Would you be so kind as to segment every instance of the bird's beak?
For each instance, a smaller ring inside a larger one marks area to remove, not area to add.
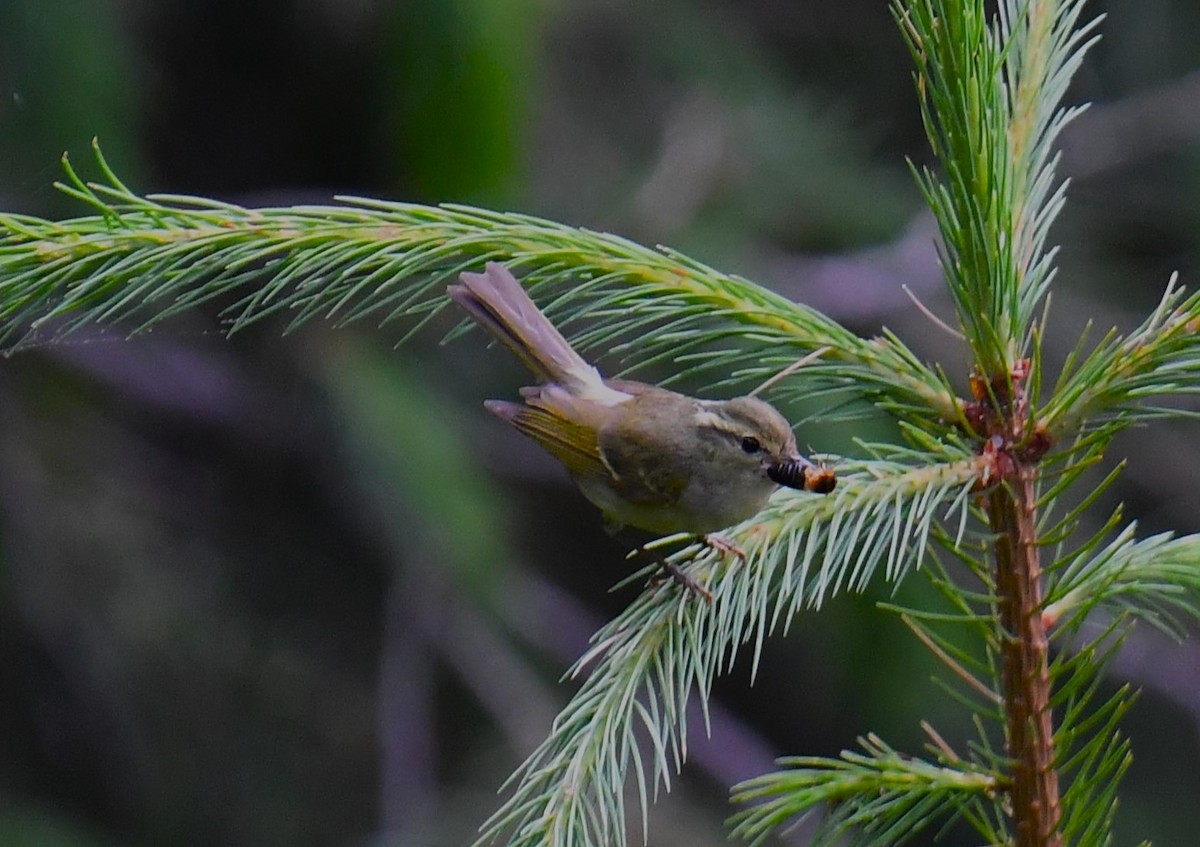
[[[772,464],[767,467],[767,474],[770,479],[780,485],[799,490],[806,490],[818,493],[829,493],[836,485],[836,479],[832,472],[823,471],[811,462],[801,456],[794,456]]]

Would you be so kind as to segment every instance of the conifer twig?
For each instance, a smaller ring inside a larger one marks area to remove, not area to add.
[[[1058,847],[1063,843],[1058,828],[1062,816],[1051,705],[1048,640],[1042,618],[1043,588],[1036,533],[1036,469],[1030,465],[1020,465],[1014,481],[996,487],[988,498],[987,513],[996,536],[996,588],[1002,632],[1002,678],[1009,756],[1012,761],[1011,790],[1017,847]]]

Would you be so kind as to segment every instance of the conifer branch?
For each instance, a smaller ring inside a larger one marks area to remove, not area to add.
[[[1051,397],[1039,414],[1044,430],[1055,434],[1072,432],[1086,425],[1102,427],[1112,432],[1137,421],[1165,417],[1196,417],[1195,411],[1147,405],[1149,398],[1200,394],[1200,292],[1186,296],[1173,274],[1158,306],[1136,330],[1124,337],[1111,330],[1079,364],[1077,355],[1071,356]]]
[[[1063,843],[1058,829],[1062,814],[1058,774],[1056,767],[1057,753],[1052,720],[1048,638],[1042,616],[1043,584],[1036,533],[1036,468],[1023,464],[1017,468],[1015,480],[997,487],[990,495],[987,508],[990,526],[996,534],[996,587],[1001,641],[1002,677],[1008,755],[1011,760],[1011,795],[1017,847],[1057,847]]]
[[[1042,369],[1038,312],[1053,274],[1054,250],[1047,247],[1048,230],[1063,204],[1064,186],[1055,184],[1053,144],[1059,131],[1079,110],[1060,106],[1067,85],[1091,43],[1097,21],[1079,27],[1082,0],[1001,0],[995,21],[989,21],[985,3],[911,0],[895,10],[917,67],[916,81],[927,132],[943,172],[926,169],[917,175],[942,235],[942,264],[974,361],[971,390],[976,401],[964,410],[968,430],[979,439],[981,455],[992,458],[996,485],[987,496],[984,512],[995,539],[992,576],[1004,728],[1009,766],[1010,811],[1016,847],[1060,847],[1062,812],[1047,630],[1042,615],[1044,580],[1039,554],[1038,485],[1042,461],[1057,438],[1074,433],[1054,432],[1036,410]],[[1096,446],[1080,440],[1073,449],[1089,451]]]
[[[915,63],[917,88],[927,135],[945,173],[924,169],[915,174],[942,234],[941,260],[961,324],[980,371],[993,379],[1007,374],[1013,362],[1027,354],[1040,305],[1053,274],[1054,251],[1046,248],[1047,234],[1064,201],[1064,186],[1055,184],[1054,143],[1062,129],[1082,110],[1058,106],[1069,81],[1092,42],[1099,19],[1077,27],[1083,0],[1005,0],[999,4],[999,22],[990,27],[984,3],[913,0],[894,5],[894,12]]]
[[[777,374],[776,397],[862,398],[896,417],[909,448],[863,446],[875,458],[840,464],[838,489],[827,497],[780,491],[761,514],[728,532],[745,562],[695,544],[667,557],[713,594],[709,605],[666,584],[648,588],[597,636],[570,674],[587,677],[544,741],[510,780],[511,795],[483,827],[481,838],[530,847],[626,844],[625,782],[632,774],[645,831],[648,804],[688,754],[686,711],[693,694],[705,710],[714,680],[750,645],[754,671],[767,638],[842,590],[862,590],[879,572],[894,582],[925,562],[952,614],[906,609],[906,623],[955,676],[980,733],[961,759],[936,735],[932,761],[907,758],[872,736],[842,757],[783,760],[791,768],[740,785],[735,799],[764,801],[738,815],[735,833],[758,842],[790,819],[828,808],[817,841],[826,845],[852,834],[858,847],[893,845],[938,821],[965,820],[989,843],[1031,847],[1097,847],[1109,843],[1116,783],[1130,762],[1128,744],[1116,728],[1131,699],[1123,690],[1097,706],[1101,669],[1135,617],[1169,629],[1179,615],[1200,617],[1200,536],[1135,538],[1118,513],[1082,543],[1072,538],[1082,515],[1117,472],[1054,522],[1054,502],[1103,457],[1112,435],[1133,421],[1192,412],[1149,406],[1150,399],[1200,393],[1200,295],[1185,296],[1173,277],[1157,310],[1132,334],[1108,333],[1090,352],[1083,338],[1043,400],[1044,296],[1055,272],[1047,234],[1066,196],[1055,175],[1057,133],[1080,110],[1059,105],[1100,20],[1080,24],[1083,0],[1001,0],[993,17],[983,0],[899,0],[893,8],[914,59],[922,114],[939,166],[916,174],[942,233],[941,258],[970,360],[970,398],[958,399],[940,369],[923,364],[894,334],[864,340],[818,312],[675,253],[519,214],[342,197],[339,205],[252,209],[191,197],[140,197],[123,185],[96,150],[103,183],[85,183],[67,162],[65,190],[95,213],[63,222],[0,214],[0,344],[63,335],[87,325],[121,323],[136,332],[217,299],[229,334],[276,316],[292,329],[314,319],[418,330],[440,315],[448,282],[491,259],[505,260],[549,314],[577,342],[638,366],[672,362],[677,377],[754,384]],[[968,592],[927,551],[930,537],[965,564],[981,588]],[[1106,629],[1089,643],[1078,637],[1087,613],[1100,606],[1116,610]],[[947,623],[969,624],[969,646],[935,631]],[[987,523],[988,535],[966,535],[968,513]],[[1050,655],[1051,636],[1070,647]],[[1058,544],[1045,567],[1039,553]]]
[[[1194,619],[1200,618],[1200,536],[1192,535],[1176,538],[1170,533],[1163,533],[1140,540],[1135,540],[1136,524],[1129,524],[1111,543],[1091,557],[1075,555],[1065,564],[1047,600],[1042,616],[1048,626],[1056,626],[1061,621],[1085,614],[1093,609],[1107,607],[1118,613],[1131,614],[1169,632],[1180,634],[1178,627],[1173,626],[1176,615],[1181,614]]]
[[[733,801],[756,804],[733,817],[733,834],[758,845],[785,824],[795,825],[825,808],[831,810],[811,835],[811,847],[839,844],[853,832],[858,847],[891,847],[905,843],[939,820],[949,820],[962,813],[978,819],[987,818],[986,804],[1000,791],[1000,782],[990,770],[960,761],[942,761],[935,763],[902,755],[874,735],[859,740],[864,752],[844,751],[839,758],[809,757],[785,757],[778,762],[787,769],[745,781],[734,788]]]
[[[369,320],[384,328],[401,322],[410,334],[434,318],[446,304],[445,288],[461,271],[502,259],[527,283],[555,322],[589,321],[587,331],[574,330],[573,339],[642,364],[663,360],[684,364],[675,377],[737,373],[747,383],[759,382],[816,348],[829,350],[783,388],[809,397],[848,392],[864,396],[922,427],[959,416],[959,404],[947,384],[892,335],[864,340],[814,310],[668,250],[653,250],[610,234],[592,232],[525,215],[448,205],[436,207],[345,197],[342,205],[251,209],[194,197],[140,197],[121,184],[95,150],[106,184],[85,183],[64,158],[68,179],[60,188],[98,211],[96,216],[55,222],[19,215],[0,215],[0,343],[12,346],[47,334],[55,338],[92,324],[126,324],[136,333],[210,301],[233,302],[221,311],[231,334],[272,316],[283,316],[290,330],[316,318],[342,325]]]
[[[731,669],[741,646],[752,644],[752,673],[768,636],[787,627],[800,609],[818,607],[828,597],[843,590],[861,590],[881,567],[890,580],[898,579],[923,558],[933,526],[960,526],[982,466],[970,457],[949,464],[908,467],[884,460],[848,464],[835,493],[825,496],[779,493],[763,513],[727,534],[748,556],[742,563],[700,545],[685,549],[671,558],[712,592],[713,603],[699,603],[670,584],[649,590],[594,636],[592,647],[570,671],[574,675],[591,668],[585,683],[558,718],[548,737],[516,773],[513,794],[482,828],[481,844],[508,834],[508,844],[529,846],[626,845],[623,787],[630,769],[635,777],[644,824],[649,800],[681,765],[687,750],[686,708],[694,692],[705,711],[715,676]]]

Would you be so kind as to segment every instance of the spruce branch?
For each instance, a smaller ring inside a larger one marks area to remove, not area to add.
[[[556,323],[587,319],[590,328],[573,336],[585,347],[603,347],[640,364],[664,360],[684,364],[675,377],[738,373],[739,379],[761,381],[812,350],[826,347],[828,352],[790,380],[785,390],[812,397],[847,391],[868,398],[921,427],[958,417],[960,405],[943,379],[890,334],[864,340],[818,312],[666,249],[652,250],[613,235],[579,229],[525,215],[448,205],[433,207],[349,197],[339,198],[344,205],[251,209],[194,197],[138,197],[111,172],[97,148],[95,153],[106,183],[85,183],[64,158],[68,180],[58,187],[97,210],[95,216],[55,222],[15,214],[0,217],[0,342],[12,346],[46,332],[58,337],[92,324],[131,324],[135,333],[209,301],[236,299],[222,311],[231,334],[274,315],[283,315],[290,330],[318,317],[340,325],[369,320],[383,327],[402,321],[411,333],[432,319],[446,305],[445,288],[461,271],[502,259],[528,284]]]
[[[990,24],[983,2],[914,0],[892,7],[916,65],[915,77],[926,131],[944,175],[926,167],[915,174],[939,225],[941,260],[963,331],[981,372],[993,378],[1006,375],[1013,362],[1027,354],[1042,299],[1053,276],[1053,251],[1046,248],[1047,233],[1063,204],[1065,186],[1055,184],[1053,145],[1062,128],[1082,110],[1058,106],[1068,82],[1095,38],[1092,33],[1099,20],[1077,27],[1083,0],[1005,0],[999,4],[999,23]]]
[[[849,463],[835,493],[824,497],[780,492],[761,515],[733,529],[728,537],[747,554],[745,563],[697,545],[678,552],[671,560],[695,577],[714,595],[712,604],[701,604],[668,585],[646,592],[594,636],[592,647],[571,670],[573,676],[589,670],[586,681],[557,719],[549,736],[515,773],[513,794],[482,828],[481,843],[507,835],[511,845],[624,845],[626,841],[623,790],[630,769],[635,777],[644,826],[649,800],[681,765],[687,750],[686,708],[694,691],[705,711],[715,676],[731,669],[741,646],[752,644],[752,669],[756,668],[766,637],[786,628],[801,608],[817,608],[826,598],[842,590],[861,590],[879,569],[895,581],[923,559],[933,527],[960,527],[981,469],[977,458],[965,457],[951,463],[913,467],[885,460]]]
[[[734,786],[733,801],[756,804],[733,817],[733,834],[758,845],[787,822],[795,825],[825,808],[831,809],[812,834],[810,844],[816,847],[838,844],[853,832],[857,847],[890,847],[903,844],[939,820],[948,821],[961,814],[978,819],[987,818],[987,804],[999,791],[999,781],[991,771],[960,761],[931,762],[902,755],[874,735],[859,740],[864,752],[843,751],[839,758],[811,757],[785,757],[778,762],[787,769],[755,778]]]
[[[1057,386],[1040,412],[1041,425],[1050,433],[1073,432],[1086,425],[1101,428],[1109,433],[1135,422],[1164,417],[1195,417],[1195,411],[1146,404],[1149,398],[1200,394],[1200,292],[1186,296],[1173,274],[1158,306],[1136,330],[1125,336],[1111,330],[1081,362],[1079,349],[1067,362]]]
[[[991,579],[1005,743],[1009,769],[1008,796],[1016,847],[1057,847],[1063,843],[1059,753],[1052,712],[1053,699],[1047,623],[1042,617],[1045,582],[1040,555],[1038,487],[1043,474],[1041,462],[1056,439],[1074,434],[1051,430],[1036,408],[1042,377],[1039,314],[1052,276],[1055,250],[1047,247],[1047,234],[1063,203],[1065,187],[1055,183],[1053,145],[1059,131],[1080,111],[1060,105],[1068,83],[1094,38],[1095,22],[1079,26],[1082,0],[1001,0],[995,20],[990,18],[983,2],[911,0],[894,8],[917,68],[916,82],[927,133],[942,173],[926,168],[916,176],[937,221],[942,239],[941,259],[960,322],[974,358],[972,392],[976,402],[963,412],[971,432],[979,438],[981,454],[993,458],[998,484],[988,494],[982,511],[994,536]],[[1103,445],[1080,438],[1073,446],[1085,454]]]
[[[953,674],[943,688],[970,711],[979,733],[961,758],[936,736],[932,760],[908,758],[873,736],[839,758],[784,759],[789,769],[742,784],[735,799],[764,801],[738,815],[735,833],[757,842],[792,819],[827,809],[817,843],[895,844],[935,823],[963,820],[991,844],[1037,847],[1108,844],[1118,779],[1129,764],[1129,746],[1117,728],[1132,699],[1124,689],[1097,706],[1105,661],[1138,617],[1168,629],[1182,616],[1200,617],[1200,543],[1197,536],[1136,538],[1117,513],[1082,542],[1074,534],[1119,467],[1060,517],[1056,501],[1102,460],[1113,434],[1132,422],[1188,412],[1149,406],[1150,398],[1195,394],[1200,383],[1200,295],[1185,296],[1173,277],[1158,308],[1129,336],[1111,332],[1091,349],[1082,338],[1046,397],[1041,349],[1055,252],[1047,237],[1066,195],[1055,174],[1054,140],[1079,109],[1061,105],[1068,83],[1091,44],[1098,19],[1081,25],[1082,0],[900,0],[893,9],[914,59],[922,114],[938,164],[915,175],[941,229],[941,259],[969,355],[970,398],[959,400],[939,367],[928,367],[894,334],[864,340],[813,310],[673,252],[520,214],[341,197],[340,205],[253,209],[191,197],[137,196],[96,156],[104,181],[86,184],[67,163],[64,189],[95,214],[57,223],[20,215],[0,216],[0,341],[8,344],[114,322],[138,331],[216,299],[231,333],[277,316],[291,329],[313,320],[420,329],[440,314],[447,282],[490,259],[503,259],[575,342],[639,367],[671,362],[676,375],[720,385],[783,375],[774,396],[822,397],[827,415],[850,394],[897,417],[908,449],[864,446],[869,459],[840,464],[838,490],[826,497],[780,491],[762,514],[730,531],[744,562],[695,544],[667,557],[712,592],[711,606],[665,585],[649,588],[598,634],[570,674],[586,678],[543,742],[510,780],[511,795],[482,828],[481,842],[506,836],[513,845],[625,845],[625,789],[631,775],[645,832],[648,805],[688,754],[686,709],[693,695],[705,710],[714,680],[749,646],[755,671],[766,639],[843,590],[860,590],[879,574],[895,583],[920,564],[952,611],[901,610],[910,629]],[[929,541],[962,563],[978,585],[969,590],[934,555]],[[1114,611],[1098,637],[1082,639],[1083,623],[1094,608]],[[969,514],[988,531],[967,533]]]
[[[1043,586],[1035,528],[1036,516],[1035,468],[1024,464],[1018,467],[1016,481],[997,487],[989,496],[987,508],[990,527],[996,534],[996,585],[1002,661],[1002,690],[1005,704],[1007,748],[1012,764],[1011,790],[1017,847],[1054,847],[1062,842],[1058,829],[1062,813],[1052,718],[1048,638],[1042,614]]]
[[[1094,706],[1106,669],[1128,630],[1128,619],[1122,616],[1116,619],[1091,640],[1061,651],[1052,663],[1051,674],[1055,682],[1054,707],[1061,712],[1060,725],[1055,732],[1055,744],[1058,754],[1055,766],[1065,783],[1059,829],[1063,842],[1082,847],[1108,847],[1112,844],[1111,827],[1116,808],[1116,788],[1131,762],[1130,744],[1118,731],[1118,723],[1134,702],[1127,685],[1098,706]],[[1061,631],[1078,635],[1080,619],[1076,619]]]
[[[1163,533],[1140,540],[1135,539],[1136,524],[1130,523],[1110,544],[1092,556],[1078,555],[1069,558],[1048,597],[1042,616],[1049,625],[1105,607],[1118,614],[1130,614],[1169,632],[1181,635],[1175,618],[1180,614],[1200,619],[1200,536],[1192,535],[1177,538],[1171,533]]]

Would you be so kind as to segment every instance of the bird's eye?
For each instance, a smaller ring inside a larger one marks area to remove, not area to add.
[[[762,449],[759,440],[752,436],[745,436],[741,441],[741,449],[748,454],[753,454],[758,452]]]

